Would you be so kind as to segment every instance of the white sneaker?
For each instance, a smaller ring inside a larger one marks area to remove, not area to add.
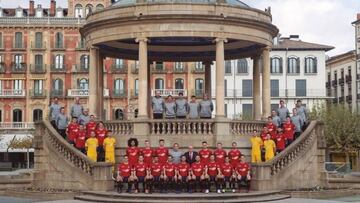
[[[221,192],[219,188],[217,191],[218,194],[221,194]]]
[[[208,188],[207,190],[206,188],[205,193],[208,194],[209,192]]]
[[[232,189],[232,192],[235,193],[236,192],[235,189]]]
[[[225,193],[225,189],[222,189],[222,193]]]

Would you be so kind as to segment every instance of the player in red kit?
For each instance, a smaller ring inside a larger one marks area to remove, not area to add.
[[[260,135],[261,138],[264,142],[267,138],[267,134],[271,134],[270,133],[267,127],[265,126],[264,126],[262,131]]]
[[[153,160],[152,161],[154,154],[153,148],[152,150],[151,147],[150,142],[149,140],[145,140],[145,147],[140,150],[140,155],[141,153],[144,157],[144,162],[148,165],[150,165],[151,164]]]
[[[202,142],[202,146],[203,148],[199,151],[200,159],[201,157],[201,162],[203,165],[207,165],[207,163],[208,163],[210,159],[210,154],[211,156],[212,152],[209,148],[208,150],[208,145],[206,141],[204,141]]]
[[[277,129],[276,125],[274,123],[273,125],[272,118],[273,117],[269,116],[267,121],[266,126],[268,130],[268,131],[271,135],[271,137],[274,141],[276,139]]]
[[[126,149],[126,153],[129,158],[129,163],[132,167],[138,162],[138,158],[140,154],[140,149],[138,147],[138,140],[135,138],[130,138],[128,141],[128,148]]]
[[[175,164],[172,162],[173,158],[170,154],[168,157],[168,161],[164,164],[163,168],[164,172],[163,171],[164,177],[164,181],[166,185],[165,186],[165,190],[166,194],[169,190],[175,190],[175,183],[176,179],[175,178],[176,168],[176,164]]]
[[[92,131],[94,131],[95,133],[96,127],[97,124],[96,124],[94,115],[90,115],[90,120],[86,125],[87,138],[88,138],[92,137],[90,136]]]
[[[102,162],[105,161],[105,154],[103,146],[103,142],[106,137],[107,131],[107,130],[104,125],[104,123],[100,121],[97,125],[97,127],[95,131],[96,133],[96,138],[98,139],[98,143],[99,145],[97,149],[98,155],[98,161]]]
[[[165,143],[163,139],[160,139],[159,142],[159,147],[155,150],[155,154],[158,156],[159,160],[160,163],[164,165],[167,161],[168,159],[169,151],[165,146],[164,147]]]
[[[148,190],[149,193],[152,193],[154,189],[154,188],[158,189],[162,188],[162,184],[161,186],[160,182],[163,170],[163,166],[159,163],[157,155],[153,157],[153,162],[149,165],[148,166],[148,172],[147,176],[145,180],[146,186]]]
[[[246,187],[246,191],[249,192],[250,186],[250,182],[251,178],[250,173],[250,165],[246,162],[245,161],[245,157],[243,156],[241,156],[241,160],[240,161],[235,169],[237,174],[238,186],[239,191],[240,191],[242,186],[244,185]]]
[[[85,148],[86,136],[86,132],[84,127],[85,126],[81,124],[80,126],[79,124],[79,131],[78,131],[74,140],[75,144],[75,147],[85,154],[86,154]]]
[[[120,194],[121,193],[125,183],[126,185],[127,183],[127,192],[130,193],[131,193],[132,183],[131,177],[132,169],[128,161],[128,156],[126,155],[124,155],[123,160],[123,162],[119,164],[117,174],[117,190]]]
[[[183,191],[189,191],[188,184],[187,184],[190,178],[191,180],[190,173],[190,166],[186,161],[186,156],[182,155],[180,159],[181,159],[181,162],[177,165],[177,169],[176,171],[178,187],[179,188]]]
[[[215,161],[215,155],[211,154],[213,155],[210,155],[210,160],[206,167],[205,174],[207,175],[205,180],[206,182],[206,188],[205,193],[209,193],[212,184],[213,186],[213,183],[216,187],[216,191],[220,192],[220,187],[217,181],[217,178],[220,173],[221,173],[220,169],[220,165]]]
[[[277,153],[279,153],[285,149],[286,145],[286,139],[282,131],[282,128],[278,128],[277,130],[276,141],[275,139],[276,143],[276,149]]]
[[[206,168],[201,162],[200,154],[195,157],[196,162],[194,162],[191,166],[191,174],[192,180],[190,183],[190,192],[196,191],[197,188],[200,188],[200,191],[203,191],[205,188],[205,168]]]
[[[226,155],[227,157],[227,155],[226,151],[222,148],[222,143],[217,143],[217,148],[218,149],[214,150],[215,160],[218,164],[220,164],[224,163],[225,157]]]
[[[236,166],[239,162],[241,154],[240,150],[237,147],[237,143],[235,142],[232,143],[232,148],[228,153],[229,158],[230,160],[230,164],[232,164],[233,168],[236,167]]]
[[[224,194],[226,189],[226,188],[230,188],[234,193],[236,177],[233,176],[233,167],[230,163],[230,160],[228,156],[225,157],[225,162],[222,164],[220,166],[221,175],[219,176],[218,181],[221,187],[221,190]],[[228,183],[229,187],[226,186]]]
[[[141,155],[139,155],[138,162],[134,165],[133,169],[133,173],[136,177],[135,182],[135,193],[138,193],[139,191],[139,184],[142,184],[142,187],[145,191],[146,186],[145,185],[145,178],[147,171],[147,167],[145,163],[144,162],[144,157]]]
[[[67,129],[67,138],[69,143],[71,144],[75,144],[75,141],[74,141],[76,137],[79,130],[79,124],[77,122],[77,118],[75,117],[73,117],[70,124],[68,124]]]
[[[284,135],[287,140],[286,146],[288,146],[293,142],[294,138],[295,129],[295,125],[291,122],[291,118],[288,116],[287,115],[286,120],[283,124],[283,131]]]

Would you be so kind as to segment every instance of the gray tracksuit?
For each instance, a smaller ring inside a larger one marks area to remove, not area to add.
[[[295,125],[295,132],[301,132],[302,127],[304,123],[303,119],[298,115],[295,115],[291,117],[291,119],[292,123]]]
[[[297,109],[297,113],[303,120],[305,123],[307,120],[307,111],[306,107],[302,106],[298,107],[296,107]]]
[[[189,118],[192,119],[198,119],[199,117],[199,103],[195,102],[194,103],[190,102],[188,105],[188,110]]]
[[[152,100],[152,109],[154,114],[163,114],[164,110],[164,101],[162,97],[153,97]]]
[[[69,118],[65,115],[60,113],[57,117],[56,120],[56,125],[58,129],[62,130],[66,129],[69,121]]]
[[[71,106],[71,110],[70,113],[71,117],[76,117],[78,118],[82,115],[83,111],[83,106],[80,104],[74,104]]]
[[[182,98],[183,99],[178,99],[175,101],[176,107],[176,116],[186,116],[187,114],[187,112],[188,104],[186,99]]]
[[[57,117],[60,113],[61,106],[58,104],[53,103],[53,104],[50,105],[50,115],[49,113],[50,117],[51,122],[52,121],[56,120]]]
[[[87,116],[82,114],[78,119],[78,123],[84,125],[85,125],[90,121],[90,117],[88,114]]]
[[[212,113],[214,106],[213,108],[213,104],[211,100],[202,100],[199,105],[200,107],[199,116],[202,118],[210,118],[212,117]]]
[[[280,118],[282,123],[286,121],[286,117],[290,115],[290,113],[287,107],[283,106],[285,107],[279,107],[277,111],[278,115]]]
[[[272,118],[272,122],[276,127],[280,127],[282,123],[280,117],[276,115],[277,116],[273,116]]]
[[[170,102],[168,103],[169,102],[165,103],[165,118],[175,118],[176,112],[176,106],[175,102]]]

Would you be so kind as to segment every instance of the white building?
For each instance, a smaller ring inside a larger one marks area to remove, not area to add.
[[[290,110],[294,107],[297,99],[301,99],[306,106],[311,109],[315,103],[324,102],[328,99],[325,84],[326,76],[325,63],[326,57],[325,53],[334,48],[330,46],[311,43],[301,41],[297,36],[291,36],[288,38],[281,38],[276,41],[270,53],[271,73],[271,105],[272,109],[277,109],[280,100],[283,99]],[[226,61],[225,68],[225,110],[228,118],[248,118],[252,116],[253,108],[253,102],[252,98],[253,92],[253,60],[248,58],[238,60]],[[212,87],[215,87],[215,68],[212,68]],[[212,93],[213,99],[215,94]]]
[[[356,76],[356,92],[357,97],[353,99],[358,101],[356,103],[358,113],[360,110],[360,13],[358,13],[357,16],[357,20],[352,23],[354,25],[355,29],[355,45],[356,61],[357,61],[355,70]]]

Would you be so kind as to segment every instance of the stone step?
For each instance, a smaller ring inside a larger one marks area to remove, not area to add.
[[[166,195],[163,195],[164,199],[154,199],[150,198],[146,199],[140,199],[134,198],[135,196],[132,198],[117,198],[105,197],[90,195],[82,195],[74,197],[74,199],[79,200],[91,202],[115,203],[189,203],[193,202],[200,203],[216,203],[220,202],[225,203],[243,203],[248,202],[246,203],[257,202],[265,202],[281,200],[286,199],[291,197],[289,195],[285,195],[275,194],[277,195],[272,195],[256,197],[245,197],[237,199],[238,198],[230,199],[225,199],[217,198],[219,199],[214,199],[210,196],[206,198],[202,196],[202,199],[178,199],[176,198],[172,199],[166,198]],[[220,197],[223,195],[219,195]]]

